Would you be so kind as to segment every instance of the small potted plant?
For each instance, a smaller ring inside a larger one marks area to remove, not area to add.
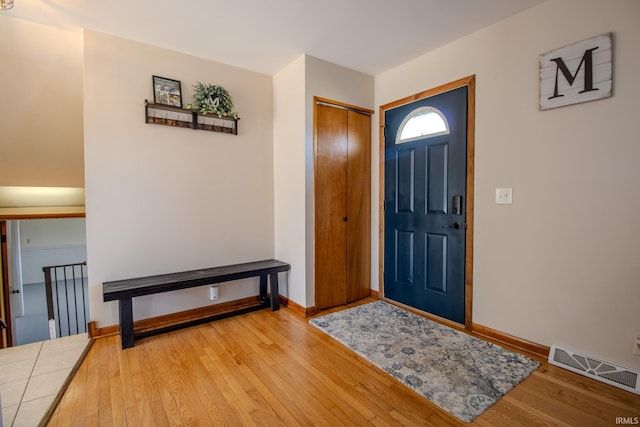
[[[239,118],[238,113],[233,111],[233,103],[232,98],[228,92],[224,87],[216,85],[197,82],[194,86],[194,102],[193,109],[204,114],[215,114],[219,117],[228,116],[238,119]]]

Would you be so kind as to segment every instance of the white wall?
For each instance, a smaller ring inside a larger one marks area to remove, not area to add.
[[[80,33],[62,30],[22,20],[3,14],[0,27],[0,92],[2,96],[0,107],[0,185],[19,186],[43,186],[84,187],[82,89],[82,37]]]
[[[306,289],[305,224],[306,211],[305,202],[305,152],[306,148],[305,135],[305,56],[303,55],[283,69],[273,77],[274,107],[274,136],[273,140],[274,172],[274,227],[275,257],[292,265],[288,277],[288,282],[282,282],[281,293],[304,307],[306,299]]]
[[[60,218],[55,219],[21,220],[19,224],[22,273],[22,284],[44,283],[44,274],[41,267],[47,266],[86,262],[86,235],[84,218]]]
[[[293,264],[288,289],[290,299],[303,307],[312,307],[314,303],[314,214],[313,115],[313,98],[317,96],[365,108],[373,108],[373,77],[330,63],[305,54],[274,76],[274,164],[276,236],[276,257]]]
[[[273,145],[272,82],[270,77],[179,53],[86,30],[84,56],[85,83],[84,90],[87,234],[91,314],[99,327],[117,324],[117,303],[103,303],[101,285],[106,281],[272,258],[274,254],[273,227]],[[152,74],[182,81],[183,103],[191,100],[193,84],[199,81],[223,85],[233,97],[235,110],[240,113],[239,134],[235,135],[148,124],[144,123],[144,99],[152,99]],[[134,317],[138,319],[194,308],[209,304],[205,287],[138,298],[134,304]],[[258,279],[231,286],[221,285],[219,302],[258,294]]]
[[[313,110],[313,100],[316,96],[367,109],[373,109],[374,97],[374,77],[345,68],[311,56],[307,56],[306,79],[306,135],[307,146],[306,155],[306,204],[307,208],[306,227],[306,242],[307,264],[312,268],[307,268],[307,294],[306,307],[315,305],[314,294],[315,286],[314,277],[315,273],[314,266],[314,170]]]
[[[640,368],[640,357],[632,355],[633,335],[640,330],[640,262],[640,226],[637,219],[640,208],[640,194],[634,186],[640,181],[637,106],[640,93],[637,77],[640,62],[637,47],[640,42],[640,1],[552,0],[375,77],[376,106],[470,75],[477,75],[476,107],[475,206],[473,322],[545,345],[562,345],[632,367]],[[614,97],[606,99],[542,112],[538,110],[538,55],[611,30],[614,34]],[[513,187],[513,206],[495,205],[494,189],[500,187]],[[377,188],[379,176],[374,168],[373,183]],[[373,249],[374,266],[377,262],[377,251]],[[379,241],[374,232],[374,246]]]
[[[24,220],[20,221],[20,243],[22,248],[41,248],[65,246],[84,246],[86,241],[85,218],[58,218],[56,219],[42,219]]]

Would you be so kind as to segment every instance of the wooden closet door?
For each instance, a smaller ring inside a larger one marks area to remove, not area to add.
[[[348,149],[347,164],[347,303],[366,297],[370,295],[370,270],[371,222],[370,218],[371,146],[371,116],[348,110],[347,148]]]
[[[345,304],[347,300],[347,270],[346,266],[347,250],[347,110],[317,104],[316,109],[316,148],[315,181],[315,271],[316,307],[320,309]]]

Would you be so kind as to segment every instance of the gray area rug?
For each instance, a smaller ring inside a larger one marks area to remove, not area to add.
[[[472,421],[541,365],[537,361],[445,326],[382,301],[371,303],[311,319],[310,323],[322,330],[423,396],[466,423]]]

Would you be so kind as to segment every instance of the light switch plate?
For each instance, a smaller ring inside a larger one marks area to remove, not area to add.
[[[497,188],[495,192],[495,200],[496,204],[511,204],[513,203],[512,194],[512,188]]]

